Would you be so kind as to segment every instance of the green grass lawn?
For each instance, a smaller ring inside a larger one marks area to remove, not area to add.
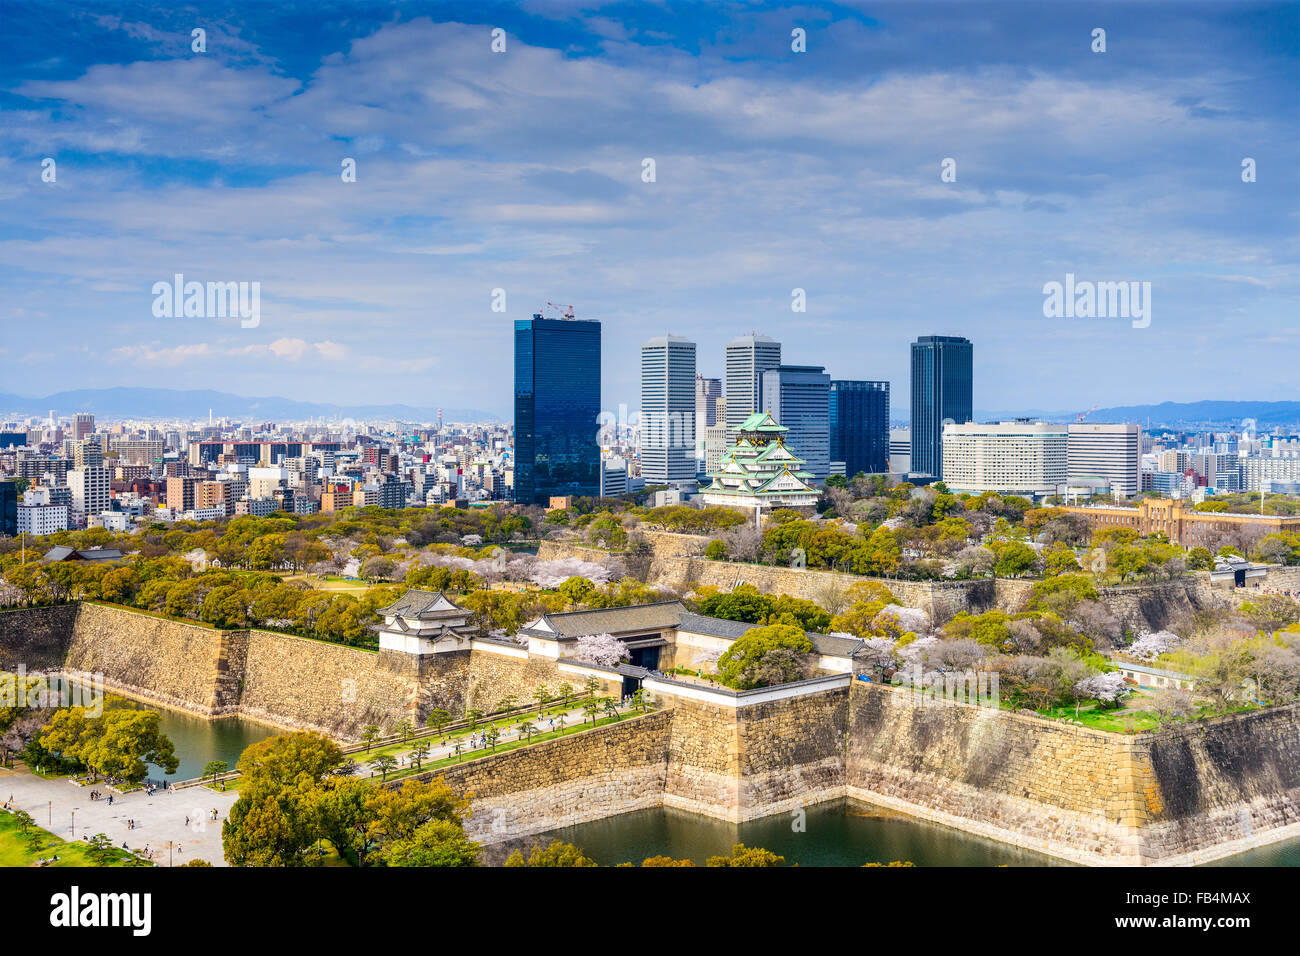
[[[31,866],[37,858],[59,857],[58,861],[48,865],[56,867],[77,867],[138,865],[143,862],[119,847],[112,850],[106,864],[97,863],[89,856],[87,844],[83,841],[69,842],[38,828],[34,828],[40,837],[37,849],[33,849],[29,841],[29,836],[21,834],[15,816],[9,813],[0,812],[0,867],[22,867]]]
[[[1151,732],[1158,728],[1158,719],[1150,712],[1119,709],[1099,710],[1096,704],[1085,704],[1079,708],[1077,716],[1073,705],[1063,706],[1039,712],[1042,716],[1053,719],[1062,718],[1079,721],[1083,726],[1104,731],[1129,734]]]

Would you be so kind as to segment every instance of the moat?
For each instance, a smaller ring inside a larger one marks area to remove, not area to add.
[[[208,761],[223,760],[232,770],[245,747],[281,732],[273,728],[238,717],[211,719],[164,708],[141,705],[160,712],[160,729],[172,742],[180,764],[175,774],[165,775],[161,768],[150,765],[149,779],[175,782],[199,777]]]
[[[661,809],[638,811],[551,832],[548,836],[573,843],[602,865],[612,865],[658,855],[690,859],[702,866],[710,855],[727,854],[735,842],[764,847],[802,866],[860,866],[868,862],[909,861],[919,866],[1068,866],[1072,863],[911,818],[881,808],[852,801],[834,801],[807,809],[805,832],[795,832],[791,814],[781,814],[737,825],[677,810]],[[1217,861],[1214,866],[1300,866],[1300,841],[1296,839]]]
[[[210,761],[221,760],[233,770],[242,751],[252,744],[280,733],[277,729],[240,717],[207,718],[128,697],[116,691],[110,693],[127,701],[130,706],[156,711],[160,716],[159,729],[172,743],[180,763],[175,773],[168,775],[158,766],[150,764],[148,774],[150,781],[174,783],[199,777]]]

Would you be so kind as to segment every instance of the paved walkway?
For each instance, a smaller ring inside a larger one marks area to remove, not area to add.
[[[46,780],[29,773],[0,769],[0,800],[27,811],[39,826],[66,840],[72,839],[73,812],[75,808],[75,839],[103,832],[119,849],[125,841],[130,849],[140,851],[147,846],[155,863],[164,867],[169,864],[168,842],[172,841],[171,864],[180,865],[191,859],[202,858],[216,866],[225,866],[220,827],[238,796],[237,792],[218,793],[201,786],[178,791],[160,790],[149,796],[143,790],[121,796],[114,794],[111,807],[106,787],[77,787],[64,778]],[[104,794],[103,799],[90,801],[92,788]],[[133,819],[136,826],[128,831],[126,820]],[[213,809],[218,811],[218,820],[212,821]]]
[[[424,738],[420,741],[431,749],[424,759],[425,764],[456,755],[455,744],[460,742],[462,761],[487,754],[492,751],[481,742],[477,748],[471,748],[468,735],[451,739],[445,747],[436,736]],[[526,719],[535,726],[535,735],[562,729],[557,715],[541,718],[535,714],[512,721],[509,727],[501,727],[497,746],[521,739],[517,726]],[[570,731],[590,726],[582,707],[575,707],[564,712],[563,730]],[[347,755],[358,764],[355,776],[368,776],[372,774],[373,766],[365,751]],[[396,755],[399,760],[398,770],[410,767],[410,753],[416,743],[412,743]],[[625,717],[633,714],[632,709],[620,707],[619,714]],[[598,721],[608,715],[602,710],[597,716]]]
[[[200,785],[178,790],[159,790],[150,796],[143,790],[115,797],[109,806],[107,786],[77,787],[64,778],[46,780],[27,772],[0,769],[0,800],[31,814],[36,824],[66,840],[73,839],[73,812],[75,808],[75,839],[83,839],[86,834],[105,833],[118,848],[125,841],[131,850],[141,851],[147,846],[156,865],[169,865],[168,841],[174,844],[170,857],[173,866],[201,857],[216,866],[225,866],[221,836],[221,825],[238,796],[238,791],[217,792]],[[426,762],[454,755],[454,741],[444,747],[434,738],[424,740],[432,748]],[[581,728],[585,722],[581,707],[565,712],[565,730]],[[460,738],[463,760],[485,755],[485,748],[470,749],[466,738]],[[358,776],[369,776],[370,767],[364,752],[350,755],[358,764]],[[552,730],[550,718],[529,717],[539,733]],[[519,739],[514,726],[502,729],[498,744]],[[89,800],[92,788],[104,794],[103,800]],[[409,767],[409,755],[403,753],[401,767]],[[135,828],[127,830],[126,820],[135,820]],[[623,716],[632,716],[631,710],[619,710]],[[214,808],[218,813],[218,820],[211,819]]]

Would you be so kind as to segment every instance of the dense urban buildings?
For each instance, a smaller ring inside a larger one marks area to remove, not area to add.
[[[781,365],[763,372],[761,380],[761,408],[787,429],[785,439],[792,447],[797,448],[804,461],[803,467],[817,481],[824,481],[829,474],[830,450],[830,433],[829,410],[830,377],[821,366]]]
[[[1037,497],[1053,496],[1067,482],[1067,426],[1018,421],[993,424],[962,423],[945,425],[943,429],[943,480],[952,492],[978,494],[986,492],[1007,493]]]
[[[640,443],[642,476],[648,484],[674,483],[694,480],[697,474],[695,436],[697,399],[696,344],[680,336],[665,335],[652,338],[641,346],[641,398]]]
[[[843,462],[845,475],[882,473],[888,470],[890,451],[889,415],[890,383],[885,381],[831,380],[829,394],[829,454],[832,462]]]
[[[598,321],[567,318],[551,319],[535,313],[532,318],[515,321],[515,459],[514,482],[516,501],[541,504],[558,495],[598,495],[599,488],[598,422],[601,410],[601,327]]]
[[[753,334],[734,338],[725,348],[725,385],[727,440],[735,441],[740,425],[756,412],[762,411],[762,376],[765,371],[778,367],[781,363],[781,344],[766,336]]]
[[[911,346],[911,472],[936,476],[943,475],[943,434],[945,422],[963,424],[973,419],[973,346],[967,338],[953,336],[932,335],[919,337]]]

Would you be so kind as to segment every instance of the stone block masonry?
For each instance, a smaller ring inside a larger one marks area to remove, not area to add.
[[[1175,864],[1203,862],[1300,834],[1300,704],[1234,715],[1147,735],[1125,736],[981,707],[917,705],[906,692],[837,675],[740,694],[684,681],[646,680],[660,711],[441,771],[458,791],[472,795],[474,837],[492,842],[646,807],[675,806],[736,823],[845,795],[992,838],[1087,864]],[[310,728],[353,740],[369,722],[389,728],[403,716],[418,724],[434,705],[458,713],[462,701],[485,711],[506,695],[524,702],[538,685],[580,684],[590,669],[529,656],[523,648],[504,644],[419,659],[259,631],[223,631],[104,605],[0,611],[0,662],[104,674],[106,686],[136,697],[206,715],[238,714],[288,728]],[[618,690],[617,676],[603,673],[606,695]]]
[[[79,607],[63,667],[71,676],[102,674],[105,687],[169,707],[210,716],[223,710],[218,674],[227,634],[219,630],[106,605],[83,603]]]
[[[491,843],[608,817],[619,813],[662,806],[672,712],[663,711],[623,720],[594,729],[420,775],[416,779],[443,778],[451,788],[472,802],[466,821],[466,832],[478,842]]]
[[[978,707],[911,706],[897,690],[855,682],[851,698],[846,755],[846,795],[967,831],[1089,865],[1197,864],[1300,834],[1300,705],[1295,704],[1132,737]]]
[[[0,670],[15,672],[20,664],[29,672],[61,669],[71,640],[78,610],[77,605],[70,604],[45,607],[0,610]]]
[[[849,692],[848,677],[815,679],[791,696],[778,696],[770,691],[705,693],[697,688],[663,689],[656,683],[654,697],[671,708],[675,716],[671,732],[665,805],[737,823],[844,795],[844,721]]]
[[[231,641],[244,646],[241,679],[238,697],[227,702],[225,711],[294,730],[314,729],[342,739],[357,739],[369,723],[388,728],[403,717],[419,724],[420,675],[386,665],[379,652],[259,631],[232,632]]]
[[[147,701],[209,717],[239,715],[288,730],[314,730],[345,740],[356,740],[370,723],[390,732],[402,718],[419,728],[433,709],[443,709],[457,717],[469,708],[493,712],[507,696],[527,705],[536,689],[545,685],[553,695],[564,682],[581,689],[586,671],[548,659],[530,657],[523,647],[497,647],[415,657],[395,652],[370,650],[259,630],[222,630],[111,605],[88,604],[0,611],[0,662],[24,663],[27,669],[65,670],[71,675],[101,673],[107,689]],[[616,696],[621,692],[621,678],[599,673],[601,695]]]

